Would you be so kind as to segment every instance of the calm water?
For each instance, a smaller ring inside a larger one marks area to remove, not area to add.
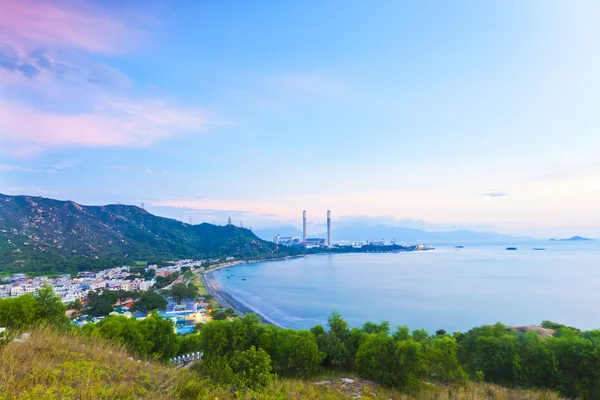
[[[277,262],[270,262],[240,266],[215,272],[215,277],[231,294],[285,327],[308,328],[317,323],[325,324],[332,311],[338,311],[353,326],[359,326],[368,321],[389,321],[393,326],[407,324],[411,329],[422,328],[432,331],[442,328],[448,331],[465,331],[474,326],[500,321],[509,325],[537,324],[546,319],[586,329],[600,328],[600,243],[596,242],[518,243],[519,251],[506,251],[505,247],[513,244],[466,246],[463,250],[440,246],[435,251],[389,254],[355,254],[321,255]],[[546,251],[534,251],[532,247],[545,247]]]

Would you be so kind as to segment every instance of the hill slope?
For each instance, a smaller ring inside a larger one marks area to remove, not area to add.
[[[249,230],[232,226],[217,226],[209,224],[191,225],[174,220],[153,215],[138,207],[125,205],[83,206],[70,201],[61,201],[38,197],[24,196],[8,196],[0,194],[0,272],[21,270],[28,271],[48,272],[53,268],[58,272],[70,269],[73,263],[84,269],[95,266],[99,267],[108,260],[165,260],[177,258],[230,256],[255,256],[273,253],[277,249],[274,244],[259,239]]]

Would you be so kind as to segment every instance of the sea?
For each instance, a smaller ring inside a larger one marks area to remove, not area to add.
[[[411,329],[425,329],[432,333],[441,328],[448,332],[467,331],[473,327],[501,322],[510,326],[538,325],[545,319],[588,330],[600,328],[600,242],[528,242],[513,243],[464,244],[464,248],[457,248],[453,245],[436,245],[434,250],[417,252],[314,255],[286,260],[248,264],[215,271],[214,276],[224,289],[237,299],[285,328],[306,329],[318,324],[326,325],[331,312],[339,312],[351,327],[358,327],[368,321],[377,322],[388,321],[392,327],[406,325]],[[518,247],[513,251],[505,249],[510,246]]]

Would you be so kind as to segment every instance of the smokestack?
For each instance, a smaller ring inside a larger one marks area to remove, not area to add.
[[[303,213],[303,242],[306,242],[307,234],[307,223],[306,210],[304,210]]]
[[[327,244],[330,249],[332,247],[331,234],[331,212],[329,209],[327,212]]]

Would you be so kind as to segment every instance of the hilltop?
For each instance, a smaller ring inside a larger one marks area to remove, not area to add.
[[[193,226],[176,220],[156,216],[139,207],[127,205],[85,206],[69,201],[62,201],[39,197],[25,196],[9,196],[0,194],[0,272],[39,272],[49,273],[72,272],[74,268],[86,269],[106,267],[113,260],[117,262],[140,260],[166,260],[186,258],[230,256],[247,257],[264,256],[276,252],[276,246],[257,237],[249,230],[231,225],[219,226],[206,223]]]

